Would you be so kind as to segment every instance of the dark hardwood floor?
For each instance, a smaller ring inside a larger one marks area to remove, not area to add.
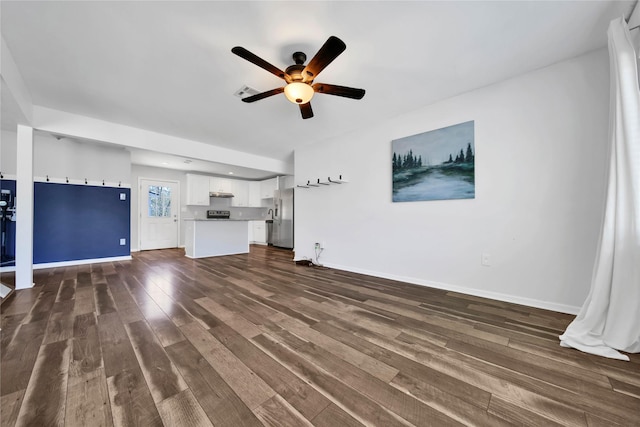
[[[180,249],[136,253],[131,261],[35,271],[35,288],[19,291],[1,306],[1,426],[211,426],[347,426],[550,425],[593,426],[640,425],[640,356],[631,354],[631,362],[610,360],[559,347],[558,338],[573,316],[329,269],[294,265],[290,252],[264,247],[252,247],[250,254],[195,260],[186,259]]]

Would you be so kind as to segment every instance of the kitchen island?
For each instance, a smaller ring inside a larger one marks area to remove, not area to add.
[[[248,220],[224,219],[199,219],[185,219],[185,252],[187,257],[192,258],[198,258],[228,255],[245,253],[249,253]]]

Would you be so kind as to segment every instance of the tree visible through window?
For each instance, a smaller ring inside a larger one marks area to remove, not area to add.
[[[159,186],[149,186],[148,197],[148,205],[149,203],[148,213],[149,217],[171,217],[171,188]]]

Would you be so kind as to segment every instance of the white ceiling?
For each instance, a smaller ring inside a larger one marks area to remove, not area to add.
[[[159,1],[102,2],[98,1],[1,1],[1,31],[33,99],[33,104],[290,162],[295,148],[370,125],[449,97],[500,81],[606,45],[606,31],[609,20],[630,14],[636,1],[463,1],[374,1],[310,1],[296,2],[274,1]],[[301,49],[310,59],[331,34],[344,40],[348,49],[324,70],[315,81],[364,88],[367,92],[361,101],[319,94],[312,101],[315,118],[302,121],[299,109],[280,94],[248,105],[233,95],[243,84],[264,91],[284,85],[280,79],[231,53],[231,48],[239,44],[283,70],[292,63],[291,53]],[[3,103],[3,116],[11,117],[10,106]],[[144,151],[132,157],[144,160]]]

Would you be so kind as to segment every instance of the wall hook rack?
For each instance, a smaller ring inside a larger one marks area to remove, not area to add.
[[[349,182],[345,180],[342,175],[339,175],[337,179],[333,179],[329,176],[328,178],[327,176],[327,181],[320,181],[320,177],[315,181],[317,182],[311,183],[309,179],[306,184],[302,185],[297,185],[298,188],[303,188],[308,189],[308,188],[324,186],[328,186],[332,184],[341,184]]]
[[[302,188],[306,188],[316,187],[320,186],[314,183],[312,184],[309,179],[305,185],[299,185],[296,187]]]
[[[339,184],[346,183],[349,181],[344,180],[342,176],[343,175],[339,175],[338,179],[332,179],[329,177],[328,179],[330,183],[335,184]]]

